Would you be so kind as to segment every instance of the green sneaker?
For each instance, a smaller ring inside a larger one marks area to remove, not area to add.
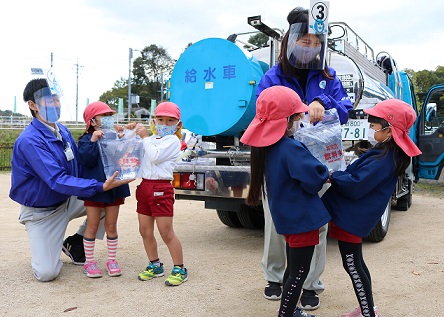
[[[180,285],[186,281],[188,277],[188,273],[186,268],[182,268],[178,266],[175,266],[172,271],[171,275],[165,280],[165,284],[168,286],[176,286]]]
[[[139,273],[138,278],[138,279],[142,281],[146,281],[156,277],[159,277],[164,276],[164,271],[163,262],[162,264],[161,262],[159,267],[155,265],[150,262],[149,264],[143,272]]]

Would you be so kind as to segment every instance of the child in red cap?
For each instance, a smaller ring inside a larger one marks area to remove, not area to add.
[[[251,177],[247,203],[253,206],[258,205],[262,193],[268,194],[268,201],[272,217],[277,233],[285,236],[287,252],[287,265],[284,277],[284,285],[279,312],[279,316],[308,316],[297,305],[302,290],[303,284],[308,274],[315,246],[319,243],[319,228],[326,224],[331,218],[320,199],[318,193],[328,178],[329,174],[328,168],[316,159],[304,145],[290,137],[297,131],[299,120],[309,108],[301,100],[296,91],[284,86],[273,86],[263,90],[257,99],[256,108],[256,115],[242,137],[241,142],[251,146]]]
[[[101,277],[102,273],[94,259],[94,252],[96,235],[101,218],[101,212],[103,208],[105,212],[105,229],[107,237],[108,258],[106,264],[107,272],[109,276],[121,276],[121,270],[116,258],[116,252],[118,243],[117,222],[119,211],[119,206],[124,204],[124,198],[131,195],[127,184],[115,188],[109,191],[98,193],[92,197],[82,198],[86,207],[87,221],[87,227],[83,239],[86,260],[84,266],[84,273],[89,277],[94,278]],[[79,161],[82,166],[81,173],[82,177],[94,178],[100,181],[105,181],[106,179],[104,168],[100,155],[98,140],[103,137],[104,133],[103,129],[109,130],[114,129],[114,120],[113,115],[115,112],[105,103],[97,101],[88,105],[84,111],[84,120],[86,124],[86,131],[79,139],[78,145],[79,155]]]
[[[411,157],[420,155],[421,152],[408,135],[409,130],[416,120],[416,114],[412,107],[403,101],[395,99],[391,99],[380,102],[375,107],[363,110],[369,115],[368,120],[370,122],[369,141],[375,145],[357,160],[348,166],[346,170],[333,172],[330,177],[331,186],[323,196],[322,200],[333,218],[330,224],[330,237],[337,239],[343,263],[344,268],[351,278],[359,306],[352,312],[343,314],[342,317],[374,317],[378,315],[373,299],[370,273],[364,261],[362,253],[362,238],[368,236],[383,214],[397,183],[398,176],[402,175],[411,162]]]
[[[180,120],[180,108],[172,102],[163,102],[157,106],[154,112],[155,116],[150,127],[154,135],[149,136],[147,129],[141,125],[136,126],[136,132],[142,139],[144,151],[141,168],[142,181],[136,191],[137,209],[139,224],[139,231],[142,237],[149,263],[145,270],[138,275],[138,280],[145,281],[164,275],[164,268],[159,259],[157,244],[154,233],[154,226],[155,222],[163,240],[169,249],[173,262],[172,274],[164,281],[167,286],[179,286],[188,279],[188,273],[183,263],[183,253],[181,244],[173,229],[173,216],[174,190],[171,182],[173,178],[173,171],[181,149],[181,132],[182,124]]]

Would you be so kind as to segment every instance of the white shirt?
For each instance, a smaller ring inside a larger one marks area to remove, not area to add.
[[[49,128],[52,133],[60,140],[62,140],[62,136],[61,136],[59,128],[57,124],[55,122],[55,127],[53,127],[45,122],[40,120],[45,126]]]
[[[144,151],[141,166],[141,177],[146,179],[157,180],[173,180],[173,170],[176,164],[176,161],[180,154],[180,149],[181,143],[179,139],[176,135],[169,135],[161,138],[157,135],[153,135],[142,140]]]

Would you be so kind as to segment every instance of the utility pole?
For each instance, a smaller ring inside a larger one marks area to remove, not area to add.
[[[133,51],[140,51],[141,50],[129,48],[129,64],[128,83],[128,122],[130,119],[132,103],[131,84],[131,71],[132,65]],[[137,100],[136,103],[138,102]]]
[[[128,122],[130,121],[131,109],[132,104],[131,97],[131,61],[133,56],[133,52],[132,48],[129,48],[129,65],[128,84]]]
[[[163,98],[164,82],[164,75],[162,71],[161,73],[161,77],[160,75],[161,79],[161,93],[160,91],[161,97],[160,95],[161,102],[163,102]]]
[[[79,67],[83,67],[84,66],[80,66],[77,58],[77,63],[75,64],[76,68],[76,113],[75,118],[76,124],[78,121],[78,85],[79,71]]]

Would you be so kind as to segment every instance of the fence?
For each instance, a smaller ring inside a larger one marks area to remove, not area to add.
[[[31,117],[14,117],[0,116],[0,129],[2,130],[23,129],[32,121]],[[60,122],[70,129],[71,128],[83,128],[85,124],[83,122],[67,121]]]
[[[31,117],[21,116],[0,116],[0,130],[4,130],[7,135],[10,133],[5,131],[9,131],[14,135],[11,140],[11,138],[2,139],[2,141],[7,143],[0,144],[0,171],[11,171],[11,163],[13,144],[15,137],[14,131],[21,131],[27,126],[28,126],[32,119]],[[63,122],[64,125],[68,126],[69,129],[79,129],[85,126],[81,123],[71,122]]]
[[[10,171],[11,169],[10,163],[11,163],[13,143],[18,134],[27,126],[28,126],[32,119],[31,117],[17,116],[0,116],[0,134],[3,130],[6,136],[6,139],[2,138],[0,145],[0,171]],[[60,122],[69,129],[73,135],[75,139],[83,133],[85,126],[84,122],[64,121]],[[120,120],[119,124],[123,125],[127,123],[127,120]],[[14,136],[8,137],[10,133]],[[18,131],[14,135],[14,131]]]
[[[33,117],[17,116],[0,116],[0,130],[20,129],[24,129],[31,121]],[[85,126],[84,122],[66,121],[61,121],[61,123],[69,129],[83,129]],[[126,118],[115,122],[122,125],[123,125],[129,122]],[[146,122],[147,120],[145,119],[133,118],[129,121]]]

